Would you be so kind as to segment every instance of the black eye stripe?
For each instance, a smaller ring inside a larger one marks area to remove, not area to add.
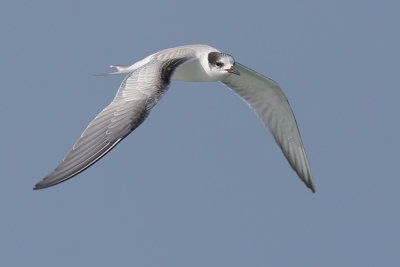
[[[217,61],[220,57],[220,53],[218,52],[210,52],[208,55],[208,60],[211,65],[215,65]]]
[[[223,62],[228,61],[228,58],[234,59],[229,55],[224,53],[216,52],[210,52],[208,55],[208,62],[210,66],[215,66],[219,68],[223,67],[226,64]]]

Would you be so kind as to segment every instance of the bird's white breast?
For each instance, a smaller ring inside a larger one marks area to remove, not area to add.
[[[200,59],[195,59],[188,62],[184,64],[177,69],[172,77],[173,80],[175,80],[193,82],[206,82],[216,81],[220,80],[216,77],[211,76],[208,68],[208,66],[203,64],[209,64],[206,62],[202,62],[202,61],[201,57]]]

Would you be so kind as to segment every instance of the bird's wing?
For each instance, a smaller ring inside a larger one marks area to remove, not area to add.
[[[95,119],[90,123],[79,139],[61,163],[57,166],[55,170],[48,175],[43,180],[36,184],[34,189],[40,189],[52,186],[73,177],[93,164],[106,154],[120,142],[124,138],[143,122],[148,115],[151,109],[157,102],[169,86],[170,80],[173,73],[176,68],[188,60],[192,59],[195,55],[194,51],[189,49],[184,52],[180,51],[179,56],[175,56],[170,53],[169,57],[159,58],[154,57],[147,63],[128,74],[122,83],[113,101],[97,115]]]
[[[236,63],[235,68],[240,72],[240,76],[236,75],[229,75],[221,81],[232,89],[244,99],[257,114],[269,129],[292,167],[304,183],[314,192],[315,192],[311,171],[296,121],[294,115],[285,95],[277,84],[270,79],[240,64]]]

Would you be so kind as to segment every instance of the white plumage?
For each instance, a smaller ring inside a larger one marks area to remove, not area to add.
[[[152,108],[167,89],[171,80],[177,80],[197,82],[214,81],[220,81],[232,89],[248,103],[269,129],[292,167],[301,179],[311,190],[315,193],[311,171],[294,115],[284,94],[277,84],[270,79],[234,61],[233,57],[227,54],[221,53],[216,49],[206,45],[189,45],[167,49],[153,54],[130,66],[110,65],[118,70],[107,75],[128,74],[122,83],[113,101],[91,122],[68,154],[56,169],[35,185],[35,189],[47,188],[71,178],[86,169],[107,153],[124,138],[144,121]]]

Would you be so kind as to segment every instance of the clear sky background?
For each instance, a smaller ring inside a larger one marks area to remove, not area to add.
[[[0,165],[2,171],[0,193],[0,266],[19,266],[186,266],[400,266],[399,162],[400,138],[399,113],[400,1],[203,1],[0,1],[1,140]],[[317,192],[313,195],[291,169],[267,129],[242,100],[221,84],[175,82],[144,123],[102,160],[72,180],[46,190],[32,191],[33,185],[54,169],[97,113],[111,101],[123,77],[95,77],[91,74],[109,72],[109,64],[131,64],[161,49],[192,43],[208,44],[234,56],[237,61],[270,77],[279,83],[289,99],[297,119],[312,169]]]

